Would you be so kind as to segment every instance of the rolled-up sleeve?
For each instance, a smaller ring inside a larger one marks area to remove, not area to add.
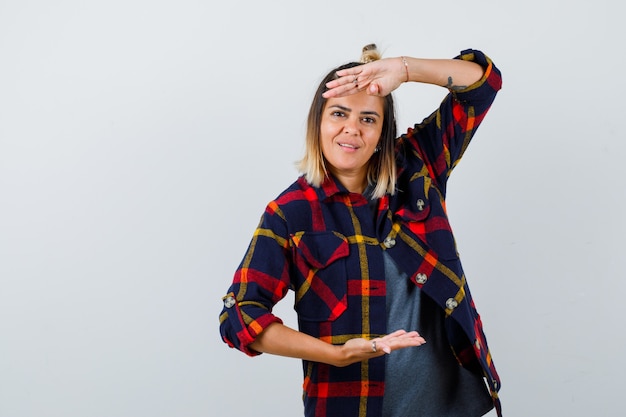
[[[271,203],[266,209],[256,230],[245,255],[235,273],[232,284],[223,298],[223,308],[219,318],[221,337],[228,346],[238,349],[250,356],[261,354],[248,347],[265,328],[274,322],[282,323],[281,319],[271,313],[273,306],[285,296],[289,288],[290,248],[285,222],[275,204]]]
[[[479,113],[484,113],[491,106],[496,94],[502,88],[502,78],[499,69],[493,64],[492,60],[481,51],[469,49],[461,52],[455,59],[470,61],[478,64],[483,67],[484,73],[481,79],[469,86],[463,89],[453,91],[452,93],[456,100],[462,102],[471,102],[474,106],[478,106]]]

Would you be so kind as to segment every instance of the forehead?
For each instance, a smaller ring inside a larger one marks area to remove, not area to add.
[[[382,116],[384,112],[384,98],[382,97],[369,95],[363,91],[361,92],[343,97],[337,97],[329,98],[326,103],[325,108],[328,108],[332,106],[339,106],[348,109],[349,111],[361,113],[364,112],[375,112]]]

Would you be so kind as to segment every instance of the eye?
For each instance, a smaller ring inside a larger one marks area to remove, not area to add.
[[[371,117],[367,117],[367,116],[361,119],[364,123],[369,124],[371,124],[376,123],[376,119]]]
[[[336,117],[345,117],[345,112],[337,110],[335,110],[331,112],[331,116]]]

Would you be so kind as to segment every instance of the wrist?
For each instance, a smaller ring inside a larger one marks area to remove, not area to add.
[[[332,365],[338,367],[344,367],[351,364],[346,346],[345,344],[341,345],[332,345],[333,349],[333,361]]]
[[[403,56],[400,57],[404,71],[404,73],[406,77],[404,82],[408,82],[410,78],[409,75],[409,67],[408,60]]]

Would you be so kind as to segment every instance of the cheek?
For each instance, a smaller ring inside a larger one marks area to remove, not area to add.
[[[368,135],[367,141],[371,144],[374,144],[374,146],[377,146],[381,139],[382,131],[379,129],[378,129],[371,131]]]
[[[323,146],[327,146],[331,144],[334,139],[338,134],[337,129],[334,129],[330,126],[325,126],[327,127],[322,127],[320,131],[320,141],[322,145]]]
[[[320,144],[322,149],[326,149],[325,148],[327,145],[329,135],[326,132],[322,130],[321,132],[320,130]]]

